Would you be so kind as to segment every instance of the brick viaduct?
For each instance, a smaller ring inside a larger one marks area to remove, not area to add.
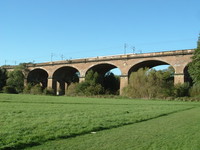
[[[180,83],[184,83],[187,79],[187,64],[191,61],[191,57],[195,51],[192,49],[188,49],[186,50],[182,50],[162,52],[151,53],[137,54],[132,54],[120,55],[100,57],[81,59],[68,60],[43,63],[31,64],[28,65],[29,72],[26,76],[25,83],[29,82],[35,79],[39,80],[44,87],[52,88],[57,92],[61,87],[64,91],[68,83],[67,82],[67,78],[72,78],[73,74],[79,72],[79,82],[84,81],[86,75],[88,70],[92,69],[100,74],[104,74],[112,69],[117,68],[121,71],[120,80],[120,92],[128,83],[128,78],[131,72],[136,71],[140,68],[148,67],[151,68],[160,65],[170,65],[175,69],[174,82],[175,84]]]

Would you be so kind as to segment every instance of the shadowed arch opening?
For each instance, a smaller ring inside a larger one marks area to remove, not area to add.
[[[92,70],[93,72],[97,72],[99,76],[100,79],[99,80],[100,83],[103,87],[105,91],[105,94],[119,94],[120,84],[120,78],[121,72],[119,68],[118,68],[114,65],[106,63],[102,63],[104,64],[98,64],[88,69],[87,73],[86,71],[86,76],[88,72]]]
[[[193,81],[188,71],[188,64],[184,69],[184,82],[188,82],[191,86],[193,85]]]
[[[79,82],[79,78],[80,74],[78,70],[77,69],[72,67],[66,66],[67,67],[62,67],[56,70],[53,75],[53,88],[55,91],[57,95],[63,95],[65,94],[65,90],[68,88],[71,83],[74,83]]]
[[[88,71],[92,70],[95,72],[97,72],[99,74],[104,75],[111,70],[117,68],[115,65],[105,63],[103,64],[98,64],[88,69],[89,70],[85,73],[87,74]]]
[[[41,85],[43,89],[47,87],[48,75],[48,74],[45,70],[41,69],[35,69],[30,72],[29,73],[27,79],[27,83],[31,84],[32,85],[40,84]]]

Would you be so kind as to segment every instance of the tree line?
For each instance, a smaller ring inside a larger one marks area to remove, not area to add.
[[[133,98],[144,98],[148,99],[155,98],[171,98],[173,99],[179,97],[191,97],[199,99],[200,97],[200,35],[199,37],[196,48],[191,62],[188,66],[188,70],[189,74],[192,79],[192,84],[188,83],[174,85],[173,78],[174,74],[174,70],[171,66],[167,69],[163,70],[158,70],[147,68],[142,68],[135,72],[132,72],[129,77],[129,84],[122,91],[122,96]],[[109,72],[104,75],[99,74],[90,69],[87,74],[84,81],[79,83],[75,82],[71,82],[67,88],[64,94],[71,96],[82,96],[105,95],[119,95],[120,77],[115,75],[111,72]],[[30,83],[24,87],[24,76],[28,72],[26,64],[19,64],[12,72],[7,72],[5,68],[0,68],[0,91],[7,93],[15,93],[38,94],[49,94],[53,95],[56,92],[52,89],[44,88],[39,84]]]

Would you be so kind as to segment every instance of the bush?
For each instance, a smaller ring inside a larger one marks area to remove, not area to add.
[[[30,91],[30,94],[39,95],[41,95],[43,92],[42,87],[38,84],[34,86],[33,86]]]
[[[172,74],[168,71],[162,71],[150,70],[147,68],[144,69],[142,68],[135,72],[131,73],[129,80],[129,85],[123,89],[123,93],[121,93],[125,96],[133,98],[149,98],[147,99],[156,98],[163,98],[168,97],[172,90],[171,88],[173,84],[169,79],[171,75]]]
[[[105,77],[102,75],[97,74],[99,73],[92,71],[94,70],[90,70],[86,75],[85,79],[86,80],[80,83],[71,83],[71,84],[65,92],[65,95],[72,96],[78,95],[79,96],[92,96],[101,95],[106,93],[107,94],[119,94],[119,77],[113,75],[115,74],[111,73],[110,72],[105,75]],[[105,90],[104,88],[105,86]]]
[[[86,92],[87,86],[88,88],[90,86],[89,82],[84,81],[82,82],[78,84],[77,83],[76,90],[77,94],[80,95],[84,95]]]
[[[5,85],[6,87],[7,73],[6,69],[0,68],[0,92],[2,90]]]
[[[77,85],[75,89],[76,89],[77,96],[78,95],[84,95],[89,96],[103,94],[104,89],[103,88],[101,85],[102,84],[92,84],[86,81],[85,81],[83,82],[82,82],[78,84]]]
[[[102,84],[94,84],[96,85],[91,86],[93,85],[87,87],[85,91],[85,94],[86,96],[97,95],[103,94],[104,89],[103,88],[101,85]]]
[[[38,95],[42,94],[49,95],[54,95],[54,90],[51,88],[46,88],[43,90],[41,85],[37,84],[34,86],[30,84],[27,84],[24,89],[23,92],[25,94],[31,94]]]
[[[145,85],[146,81],[147,83],[147,79],[146,75],[147,69],[140,69],[136,72],[131,73],[130,77],[129,78],[129,85],[125,88],[123,90],[123,95],[128,97],[135,98],[140,98],[144,97],[143,98],[147,96],[147,89]]]
[[[3,92],[5,93],[16,94],[17,92],[14,87],[10,86],[7,86],[3,87]]]
[[[174,86],[174,96],[177,97],[184,97],[189,95],[189,86],[190,88],[189,83],[187,83],[179,84],[181,83],[177,84]]]
[[[200,97],[200,84],[194,84],[191,88],[189,92],[190,96],[193,97]]]
[[[66,88],[65,95],[70,96],[74,96],[78,95],[77,91],[77,87],[78,83],[71,83],[68,88],[67,90]]]
[[[45,88],[43,92],[45,95],[54,95],[55,93],[53,89],[51,88]]]
[[[32,86],[31,84],[27,84],[24,88],[23,93],[26,94],[30,94]]]
[[[104,89],[100,83],[101,83],[101,79],[102,79],[100,75],[96,72],[93,72],[91,69],[87,74],[85,78],[85,81],[82,82],[76,85],[75,90],[72,92],[74,92],[78,95],[84,95],[89,96],[103,94],[104,90]]]
[[[23,92],[24,86],[24,76],[22,72],[22,70],[15,69],[14,71],[8,73],[8,77],[7,82],[6,80],[8,86],[13,87],[14,87],[16,92],[19,93]]]

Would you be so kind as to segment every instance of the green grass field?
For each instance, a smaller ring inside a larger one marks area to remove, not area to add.
[[[14,95],[0,94],[0,149],[68,149],[72,150],[77,149],[83,150],[90,149],[96,150],[101,149],[111,150],[109,149],[160,149],[200,149],[200,124],[200,103],[188,102],[157,101],[118,99],[83,98],[69,97],[40,96],[26,95]]]

